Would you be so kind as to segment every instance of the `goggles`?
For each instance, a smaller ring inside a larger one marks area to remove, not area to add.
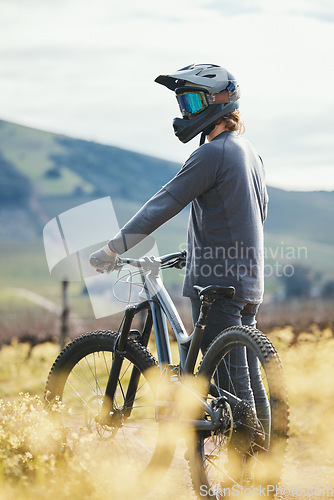
[[[240,99],[240,94],[239,87],[236,87],[231,81],[229,85],[232,89],[210,95],[207,90],[197,90],[199,88],[183,87],[175,89],[176,97],[183,117],[191,118],[204,110],[213,104],[225,104]]]

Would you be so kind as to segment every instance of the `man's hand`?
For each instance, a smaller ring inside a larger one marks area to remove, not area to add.
[[[109,273],[115,268],[117,258],[117,254],[111,251],[108,245],[105,246],[90,255],[90,265],[96,269],[96,271],[101,273],[105,271]]]

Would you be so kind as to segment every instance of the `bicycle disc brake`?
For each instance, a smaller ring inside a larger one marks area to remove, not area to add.
[[[243,400],[236,404],[232,411],[233,421],[233,430],[231,440],[231,444],[236,450],[242,454],[246,453],[250,450],[254,440],[257,428],[257,418],[254,410],[249,403]]]

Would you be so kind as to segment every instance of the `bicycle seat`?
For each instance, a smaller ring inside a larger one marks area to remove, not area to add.
[[[235,288],[231,286],[227,287],[218,285],[211,285],[204,287],[202,287],[198,285],[194,285],[193,288],[198,292],[200,297],[209,298],[213,299],[214,295],[223,297],[227,299],[231,299],[234,297],[235,293]]]

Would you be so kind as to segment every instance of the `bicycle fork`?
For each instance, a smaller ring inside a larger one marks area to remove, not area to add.
[[[102,425],[117,425],[118,421],[121,425],[122,419],[130,417],[140,377],[140,370],[135,366],[133,366],[126,394],[124,398],[124,403],[122,408],[118,409],[114,407],[113,403],[125,354],[126,344],[129,337],[131,325],[135,314],[144,309],[149,309],[140,340],[141,344],[146,347],[148,342],[152,326],[152,314],[147,301],[136,306],[127,306],[125,313],[124,320],[121,332],[116,341],[113,360],[104,397],[100,414],[97,418],[98,422]]]

